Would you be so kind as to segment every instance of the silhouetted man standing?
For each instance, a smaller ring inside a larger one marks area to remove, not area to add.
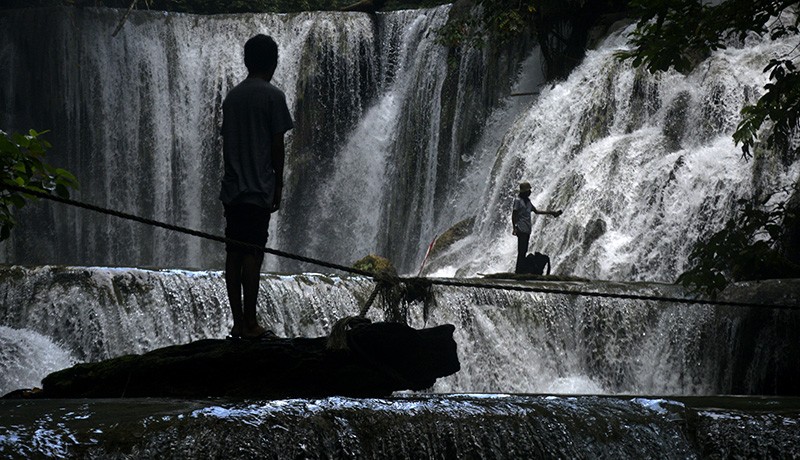
[[[270,214],[279,209],[282,194],[285,152],[284,135],[293,125],[283,92],[270,83],[277,66],[278,46],[271,37],[259,34],[247,41],[244,47],[244,61],[249,76],[228,93],[223,103],[223,141],[224,175],[221,186],[220,198],[224,206],[226,222],[225,234],[228,238],[264,247],[267,243]],[[228,244],[225,271],[227,290],[233,317],[232,337],[255,338],[274,334],[259,325],[256,316],[256,309],[261,267],[264,253],[257,249]]]
[[[521,182],[519,185],[519,194],[514,200],[512,214],[512,223],[513,227],[512,234],[517,236],[518,240],[518,250],[515,269],[515,273],[521,273],[523,264],[528,248],[532,227],[531,213],[551,215],[558,218],[562,213],[562,211],[538,211],[529,199],[531,192],[531,185],[527,182]]]

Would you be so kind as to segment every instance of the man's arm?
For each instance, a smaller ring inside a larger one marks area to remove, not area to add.
[[[517,220],[518,222],[517,214],[516,210],[512,210],[512,234],[515,235],[517,234]]]
[[[554,217],[558,217],[562,214],[561,210],[552,211],[554,210],[538,210],[534,207],[533,206],[533,211],[535,214],[539,214],[550,215]]]
[[[276,212],[280,207],[280,203],[282,198],[282,194],[284,178],[285,150],[284,139],[284,133],[282,133],[273,135],[271,145],[271,158],[275,175],[275,190],[273,198],[272,212]]]

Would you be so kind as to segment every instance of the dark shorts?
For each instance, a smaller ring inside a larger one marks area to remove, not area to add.
[[[256,245],[262,248],[266,246],[270,216],[270,212],[266,209],[249,203],[224,204],[224,213],[226,220],[225,237],[231,239]],[[263,252],[254,248],[245,247],[229,243],[226,243],[226,251],[231,252],[233,251],[246,253],[263,254]]]

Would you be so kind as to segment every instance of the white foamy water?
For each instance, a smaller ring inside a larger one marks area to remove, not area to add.
[[[41,379],[47,374],[73,365],[76,361],[66,347],[54,343],[53,339],[33,331],[25,329],[15,329],[5,326],[0,326],[0,396],[17,389],[41,387]]]
[[[439,393],[652,394],[699,395],[751,392],[767,387],[791,362],[785,355],[792,346],[793,312],[777,310],[755,314],[751,309],[701,306],[451,287],[434,287],[435,302],[426,321],[421,303],[408,304],[410,326],[419,328],[453,323],[461,371],[438,381],[431,391]],[[232,325],[221,272],[162,271],[79,267],[0,268],[0,343],[6,369],[2,390],[34,386],[47,374],[78,361],[96,361],[201,339],[224,337]],[[339,318],[356,315],[374,287],[372,280],[309,273],[304,275],[262,275],[258,310],[261,323],[282,337],[325,337]],[[583,289],[624,294],[677,297],[687,294],[680,287],[658,284],[592,283],[547,283],[554,289]],[[378,302],[368,312],[373,321],[386,317]],[[781,288],[794,292],[797,283],[785,281]]]
[[[542,209],[564,209],[562,217],[535,216],[530,249],[551,255],[554,272],[600,279],[672,281],[685,269],[693,242],[721,228],[724,222],[735,214],[737,200],[765,197],[797,182],[799,165],[794,160],[784,163],[778,155],[760,155],[748,162],[741,160],[741,151],[730,138],[740,118],[739,111],[762,93],[767,77],[762,71],[770,58],[782,55],[797,46],[799,38],[751,43],[715,53],[686,76],[671,72],[653,75],[618,62],[613,53],[625,47],[624,34],[615,36],[593,51],[566,81],[546,87],[537,101],[508,129],[495,161],[489,189],[472,208],[477,220],[475,234],[429,265],[432,273],[465,276],[481,272],[512,271],[517,242],[510,234],[510,208],[519,180],[533,183],[532,203]],[[774,199],[787,198],[786,193],[777,193]]]

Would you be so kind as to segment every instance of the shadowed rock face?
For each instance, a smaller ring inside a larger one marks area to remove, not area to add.
[[[342,396],[385,396],[399,390],[420,390],[431,387],[437,378],[453,374],[460,369],[453,333],[455,329],[451,324],[419,330],[395,323],[378,323],[358,327],[348,332],[348,350],[331,350],[326,348],[326,337],[261,340],[204,340],[158,349],[143,355],[128,355],[96,363],[81,364],[49,375],[43,381],[43,391],[36,396],[50,398],[167,397],[190,398],[217,396],[272,398]]]
[[[361,0],[342,8],[341,11],[350,11],[359,12],[374,13],[385,5],[385,0]]]

